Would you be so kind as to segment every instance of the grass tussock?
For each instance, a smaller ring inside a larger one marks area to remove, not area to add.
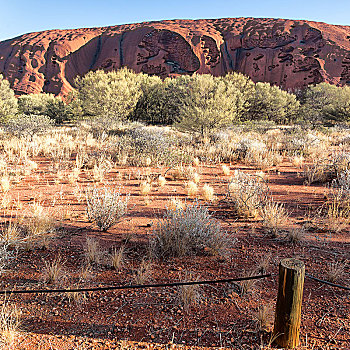
[[[17,335],[19,331],[20,323],[20,316],[21,314],[19,310],[16,306],[11,304],[5,300],[2,304],[0,311],[0,345],[5,349],[11,349],[15,341]]]

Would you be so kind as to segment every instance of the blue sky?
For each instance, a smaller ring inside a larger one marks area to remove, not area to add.
[[[284,0],[199,0],[162,0],[143,0],[103,0],[97,1],[85,0],[0,0],[0,41],[26,33],[49,29],[64,29],[86,27],[94,27],[155,20],[186,18],[190,19],[232,17],[266,17],[315,20],[335,24],[350,25],[350,0],[292,0],[288,1]]]

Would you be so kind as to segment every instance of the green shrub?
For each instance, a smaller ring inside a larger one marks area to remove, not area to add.
[[[271,120],[280,124],[293,122],[297,118],[299,110],[299,102],[294,94],[282,90],[276,86],[272,86],[268,83],[262,83],[260,82],[255,85],[255,93],[252,95],[248,117],[252,120]]]
[[[343,87],[337,87],[324,82],[315,86],[309,87],[308,89],[304,90],[299,93],[299,99],[302,105],[301,110],[301,115],[303,119],[312,123],[332,123],[338,121],[350,121],[350,87],[347,86]]]
[[[72,116],[68,108],[64,102],[61,97],[55,97],[53,94],[42,93],[38,94],[21,95],[18,99],[18,108],[20,113],[30,115],[47,115],[57,123],[59,124],[65,121],[72,119]]]
[[[229,126],[239,117],[239,108],[236,107],[240,103],[241,95],[240,91],[235,87],[234,83],[228,80],[226,81],[216,78],[211,75],[195,75],[191,77],[181,77],[177,78],[179,84],[183,86],[183,90],[187,92],[179,109],[179,120],[176,124],[178,128],[186,131],[202,133],[202,135],[210,133],[212,130]]]
[[[83,116],[89,118],[96,118],[107,117],[119,121],[127,119],[134,109],[142,93],[141,85],[143,80],[148,78],[143,74],[137,74],[127,69],[121,69],[117,71],[105,72],[100,70],[95,72],[91,71],[87,73],[84,77],[78,77],[75,81],[77,92],[76,97],[81,109]]]
[[[4,122],[5,121],[10,117],[16,114],[17,112],[17,100],[13,91],[10,87],[10,85],[8,81],[3,78],[1,74],[0,75],[0,122]]]

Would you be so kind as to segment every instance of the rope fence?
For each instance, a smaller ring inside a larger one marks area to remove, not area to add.
[[[350,287],[348,287],[340,285],[327,281],[317,278],[309,274],[305,274],[305,276],[311,279],[323,284],[330,285],[330,286],[342,289],[350,291]]]
[[[299,344],[299,338],[301,318],[301,307],[302,303],[305,277],[320,283],[344,290],[350,291],[350,287],[340,285],[317,278],[309,274],[305,273],[305,265],[301,260],[287,258],[282,260],[279,265],[278,289],[275,314],[275,320],[273,334],[278,337],[274,341],[280,346],[287,348],[296,348]],[[104,291],[137,289],[160,288],[197,285],[206,285],[226,283],[263,279],[271,277],[275,275],[270,273],[252,276],[211,280],[176,282],[148,284],[143,284],[80,288],[41,289],[29,290],[0,290],[0,295],[28,294],[71,293],[96,292]]]
[[[156,288],[161,288],[182,286],[199,285],[205,285],[227,283],[238,282],[242,281],[262,279],[272,277],[272,274],[263,274],[265,275],[248,276],[250,277],[233,278],[213,280],[193,281],[180,282],[162,283],[151,284],[135,285],[111,286],[100,287],[82,288],[72,288],[50,289],[21,290],[0,290],[0,295],[25,294],[33,294],[37,293],[39,294],[62,293],[95,292],[117,290],[139,289]],[[320,283],[328,285],[337,288],[350,291],[350,287],[340,285],[327,281],[317,278],[311,275],[306,273],[305,276]]]
[[[0,291],[0,295],[24,294],[47,293],[64,293],[87,292],[94,292],[116,290],[139,289],[155,288],[172,287],[182,286],[197,285],[206,285],[213,284],[228,283],[267,278],[272,276],[272,274],[264,274],[266,275],[248,276],[250,277],[233,278],[213,280],[195,281],[180,282],[162,283],[153,284],[133,285],[116,286],[96,287],[89,288],[55,289],[48,289],[26,290],[4,290]]]

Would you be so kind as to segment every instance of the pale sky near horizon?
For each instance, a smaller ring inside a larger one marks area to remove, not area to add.
[[[350,0],[294,0],[290,1],[280,0],[201,0],[179,0],[173,1],[147,0],[102,0],[98,1],[86,0],[61,0],[57,1],[43,0],[0,0],[0,41],[12,38],[25,33],[51,29],[67,29],[87,27],[96,27],[148,21],[171,19],[198,19],[232,17],[251,17],[274,18],[304,19],[335,24],[350,25]]]

